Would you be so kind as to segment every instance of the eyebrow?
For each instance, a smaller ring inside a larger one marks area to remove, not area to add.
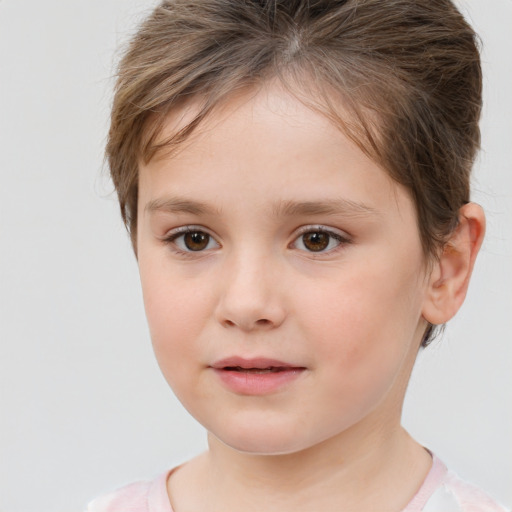
[[[160,211],[168,213],[188,213],[194,215],[212,215],[220,213],[219,209],[212,207],[205,203],[178,197],[170,197],[168,198],[151,200],[145,206],[144,210],[149,213]]]
[[[346,199],[336,199],[334,200],[310,201],[299,202],[295,201],[281,201],[274,206],[272,213],[276,216],[300,216],[329,215],[362,216],[378,215],[379,212],[375,209],[362,203],[357,202]]]
[[[369,216],[378,215],[379,212],[375,209],[362,203],[346,199],[335,199],[333,200],[309,201],[298,201],[286,200],[280,201],[272,206],[271,213],[274,217],[312,216],[319,215],[339,215],[356,217],[359,216]],[[221,213],[219,209],[205,203],[180,197],[169,197],[149,201],[145,206],[144,210],[149,213],[160,211],[167,213],[186,213],[199,216],[202,215],[218,215]]]

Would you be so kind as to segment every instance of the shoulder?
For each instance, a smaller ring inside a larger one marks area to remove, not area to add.
[[[144,512],[148,511],[148,498],[150,482],[136,482],[121,488],[115,491],[95,499],[87,507],[86,512],[112,512],[122,510],[128,512]]]
[[[108,494],[99,497],[90,502],[85,512],[152,512],[157,510],[163,512],[172,512],[167,495],[166,484],[167,478],[170,472],[166,472],[153,481],[143,481],[130,484]]]
[[[443,493],[448,496],[451,495],[459,506],[461,512],[507,512],[506,509],[480,488],[471,483],[465,481],[452,471],[447,471],[441,487],[438,491],[439,494]]]
[[[456,473],[447,469],[443,462],[430,452],[433,458],[433,464],[422,485],[403,512],[508,512],[505,508],[478,487],[461,479]]]

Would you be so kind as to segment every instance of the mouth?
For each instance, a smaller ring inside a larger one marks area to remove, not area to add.
[[[286,388],[301,375],[306,371],[305,367],[271,359],[265,358],[258,358],[248,359],[237,357],[232,357],[215,362],[210,367],[218,376],[225,387],[236,394],[245,395],[265,395],[278,392]]]
[[[236,372],[261,374],[268,373],[276,373],[294,370],[301,370],[306,368],[285,362],[267,358],[254,358],[248,359],[236,356],[217,361],[210,366],[214,369],[232,372]]]
[[[271,366],[267,368],[246,368],[238,366],[234,367],[227,366],[222,368],[222,370],[232,372],[237,372],[255,374],[259,374],[276,373],[285,371],[289,371],[293,369],[297,369],[299,368],[287,367],[275,367]]]

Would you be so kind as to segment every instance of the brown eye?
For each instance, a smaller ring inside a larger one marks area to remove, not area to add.
[[[329,254],[337,249],[352,243],[349,236],[330,229],[319,226],[311,226],[308,228],[303,228],[298,236],[290,246],[294,248],[307,253],[314,253]]]
[[[179,228],[178,228],[163,239],[164,243],[169,246],[172,251],[180,255],[203,252],[215,250],[221,247],[214,237],[205,231],[194,226],[184,226]]]
[[[186,248],[191,251],[201,251],[205,249],[208,245],[210,240],[210,236],[206,233],[201,231],[192,231],[183,235],[183,241]]]
[[[307,233],[302,236],[302,241],[306,249],[313,252],[317,252],[324,251],[329,245],[331,237],[328,233],[318,231],[316,232],[311,232]]]

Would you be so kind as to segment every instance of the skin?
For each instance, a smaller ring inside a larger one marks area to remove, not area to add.
[[[183,405],[208,430],[209,451],[175,470],[167,484],[174,512],[252,510],[400,511],[412,498],[431,466],[431,456],[399,426],[405,391],[427,322],[443,323],[461,305],[484,230],[484,217],[477,205],[468,205],[449,250],[429,266],[422,251],[414,206],[409,194],[327,120],[273,83],[261,89],[234,96],[203,124],[177,154],[157,157],[140,167],[137,251],[145,306],[155,353],[163,374]],[[234,356],[274,358],[304,369],[299,377],[275,392],[261,396],[249,396],[228,390],[210,366],[219,359]],[[208,236],[205,250],[191,251],[179,229],[187,226]],[[304,232],[318,233],[320,226],[330,242],[324,251],[310,251]],[[171,135],[194,109],[193,103],[170,119],[163,136]]]

